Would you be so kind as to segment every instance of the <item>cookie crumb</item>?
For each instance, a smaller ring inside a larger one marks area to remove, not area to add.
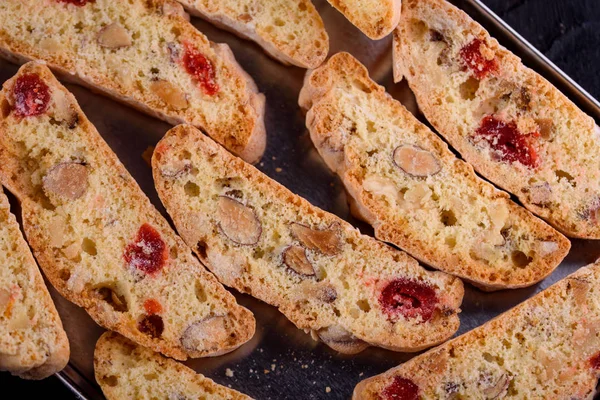
[[[225,375],[228,377],[233,377],[234,375],[234,371],[229,368],[227,368],[225,372]]]
[[[278,173],[282,172],[282,168],[278,167],[274,170]]]
[[[276,367],[276,364],[271,364],[271,370],[274,371]]]
[[[331,391],[331,389],[328,385],[325,389],[326,394],[327,393],[330,393]]]

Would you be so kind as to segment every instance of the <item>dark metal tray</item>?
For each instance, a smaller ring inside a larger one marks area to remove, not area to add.
[[[239,302],[253,311],[257,320],[257,333],[251,341],[234,352],[217,358],[192,360],[187,365],[220,383],[239,390],[258,399],[350,399],[354,386],[361,380],[382,372],[409,359],[412,355],[371,348],[355,356],[343,356],[312,340],[310,336],[299,330],[273,307],[247,296],[235,294]],[[334,213],[359,227],[364,233],[371,234],[373,229],[350,218],[343,189],[339,180],[327,170],[311,144],[297,101],[305,71],[298,68],[285,67],[266,56],[258,46],[222,31],[199,19],[192,22],[213,41],[229,43],[241,65],[254,77],[260,89],[267,97],[266,123],[268,134],[268,147],[259,168],[268,175],[321,208]],[[150,146],[155,145],[170,126],[77,86],[67,85],[77,98],[86,114],[156,206],[166,215],[155,191],[150,169],[140,155]],[[394,84],[392,78],[391,37],[378,41],[370,41],[323,0],[314,0],[324,20],[331,39],[331,54],[347,50],[367,66],[373,79],[384,85],[392,95],[414,110],[414,100],[405,83]],[[487,294],[467,285],[462,308],[460,334],[472,329],[521,302],[568,274],[600,257],[600,242],[575,240],[570,254],[551,276],[540,284],[526,289]],[[71,360],[66,369],[57,375],[79,398],[92,400],[104,398],[93,377],[93,352],[96,341],[103,331],[83,311],[51,291],[71,342]],[[587,112],[600,121],[600,104],[507,25],[478,0],[454,0],[456,4],[485,26],[505,46],[523,58],[524,62],[550,80]],[[5,80],[16,72],[17,67],[0,61],[0,79]]]

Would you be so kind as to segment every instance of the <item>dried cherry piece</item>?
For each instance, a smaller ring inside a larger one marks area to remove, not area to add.
[[[481,47],[485,43],[479,39],[475,39],[460,50],[460,56],[463,62],[471,71],[476,78],[481,80],[488,76],[489,74],[498,71],[498,64],[496,58],[488,59],[482,54]]]
[[[540,136],[539,132],[534,132],[526,134],[521,133],[514,122],[506,122],[499,120],[492,116],[485,116],[482,121],[479,128],[475,132],[475,139],[482,139],[486,141],[502,160],[512,163],[517,161],[529,168],[535,168],[539,163],[539,157],[534,145]]]
[[[138,330],[143,333],[153,338],[160,338],[164,330],[164,323],[161,316],[153,314],[144,316],[138,323]]]
[[[96,1],[94,0],[57,0],[60,2],[71,4],[73,4],[77,6],[84,6],[88,3],[93,3]]]
[[[182,58],[182,62],[187,72],[195,78],[199,82],[200,86],[205,93],[212,96],[219,91],[219,87],[216,81],[216,73],[213,63],[196,48],[196,47],[189,43],[184,43],[184,53]]]
[[[123,256],[126,262],[131,266],[145,273],[150,274],[156,273],[162,269],[166,262],[168,254],[168,250],[166,244],[162,239],[160,233],[150,225],[146,223],[139,228],[135,241],[127,246]]]
[[[598,353],[597,353],[589,359],[589,363],[591,368],[598,370],[600,370],[600,352]]]
[[[162,305],[157,300],[153,299],[149,299],[145,300],[143,305],[145,310],[147,314],[151,315],[156,314],[160,314],[162,311]]]
[[[419,400],[419,387],[411,380],[406,378],[395,376],[394,381],[383,390],[382,395],[384,400]]]
[[[51,98],[50,94],[50,90],[47,84],[36,74],[25,74],[18,77],[13,88],[13,96],[15,103],[15,112],[17,116],[22,117],[36,116],[44,113],[47,109]]]
[[[390,281],[382,291],[379,300],[381,306],[388,315],[393,316],[400,314],[407,318],[415,318],[421,315],[423,322],[428,321],[432,316],[438,301],[435,291],[432,287],[426,284],[405,278]]]

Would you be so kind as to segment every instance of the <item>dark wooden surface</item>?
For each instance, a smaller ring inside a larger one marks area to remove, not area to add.
[[[600,0],[577,0],[573,1],[555,0],[483,0],[489,6],[513,27],[595,97],[600,99],[600,33]],[[42,396],[57,399],[75,399],[56,377],[37,382],[24,381],[4,373],[0,373],[0,386],[4,394],[0,394],[0,399],[9,393],[18,393],[19,398],[30,399]]]

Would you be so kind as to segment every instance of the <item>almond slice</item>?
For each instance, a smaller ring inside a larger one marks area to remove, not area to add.
[[[401,170],[410,175],[416,177],[425,177],[437,174],[441,169],[441,165],[435,156],[430,152],[414,145],[403,145],[398,147],[394,150],[393,157],[394,162]]]
[[[357,338],[341,326],[337,325],[332,325],[317,332],[318,337],[326,344],[333,349],[344,354],[355,354],[359,353],[368,347],[369,347],[369,344]]]
[[[238,201],[229,197],[224,196],[220,196],[217,212],[218,225],[222,233],[235,243],[243,245],[253,245],[257,243],[262,233],[262,226],[255,213],[252,209]]]
[[[286,248],[283,253],[283,263],[290,269],[298,275],[310,277],[315,276],[314,268],[310,262],[307,257],[305,248],[299,246],[293,245]]]
[[[100,46],[107,48],[121,48],[130,46],[132,43],[130,36],[127,30],[118,23],[111,23],[100,30],[97,35],[97,41]]]
[[[293,236],[301,242],[307,249],[319,252],[325,255],[332,256],[338,254],[341,250],[342,243],[336,231],[331,229],[321,230],[312,229],[304,225],[297,223],[293,223],[290,228]]]

